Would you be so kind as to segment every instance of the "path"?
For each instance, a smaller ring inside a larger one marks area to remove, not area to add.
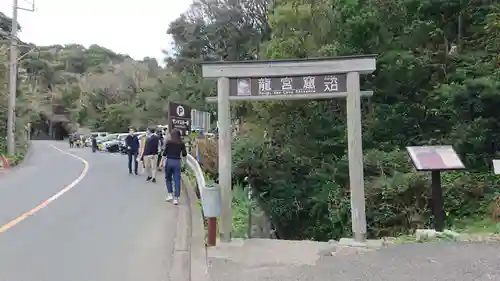
[[[443,242],[416,244],[393,245],[380,249],[360,249],[344,247],[328,243],[320,243],[301,241],[282,241],[259,239],[250,239],[243,243],[236,240],[229,245],[225,246],[221,244],[214,249],[209,249],[209,270],[213,281],[322,281],[327,280],[350,281],[485,281],[500,280],[500,243],[450,243]]]
[[[103,153],[93,153],[88,149],[68,149],[67,144],[63,142],[46,142],[40,141],[33,144],[33,154],[21,168],[0,174],[0,226],[5,224],[40,204],[70,184],[84,172],[86,166],[82,160],[57,150],[52,145],[82,158],[88,162],[88,171],[75,186],[45,207],[0,234],[0,280],[12,280],[35,281],[43,280],[60,281],[76,281],[143,280],[148,281],[165,280],[186,281],[179,278],[169,277],[177,271],[170,268],[180,268],[173,257],[178,217],[185,209],[185,205],[174,206],[164,201],[164,187],[161,181],[155,184],[145,182],[143,176],[128,176],[126,169],[125,157]]]

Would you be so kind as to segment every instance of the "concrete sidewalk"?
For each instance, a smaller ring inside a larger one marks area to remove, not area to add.
[[[216,247],[208,249],[209,272],[212,281],[285,281],[322,281],[326,280],[351,281],[359,280],[366,281],[419,281],[423,280],[450,281],[473,281],[500,280],[500,243],[448,243],[442,242],[419,244],[408,244],[392,245],[379,249],[373,249],[346,247],[333,243],[326,243],[306,241],[286,241],[258,239],[236,240],[228,244],[222,244]]]

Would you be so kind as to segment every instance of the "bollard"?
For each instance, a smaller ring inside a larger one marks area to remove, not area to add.
[[[2,166],[0,167],[5,168],[10,168],[10,164],[8,160],[3,153],[2,155],[1,153],[1,158]]]
[[[201,193],[201,197],[203,212],[208,221],[208,237],[207,246],[216,246],[217,221],[217,217],[220,216],[221,200],[220,187],[215,184],[207,184],[203,189]]]
[[[248,199],[250,202],[248,209],[248,220],[247,237],[248,239],[252,238],[252,204],[253,196],[251,187],[249,185],[248,194]],[[247,177],[244,179],[247,180]]]

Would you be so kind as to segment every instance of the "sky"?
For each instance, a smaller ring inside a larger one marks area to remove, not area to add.
[[[71,0],[18,0],[20,7],[31,8],[31,1],[35,1],[35,12],[18,10],[18,20],[23,30],[18,34],[21,40],[39,45],[68,44],[75,43],[87,46],[94,44],[98,44],[115,52],[129,55],[135,59],[141,59],[147,56],[156,58],[162,64],[164,57],[161,49],[168,49],[172,41],[166,33],[169,23],[176,19],[180,14],[187,10],[192,0],[85,0],[81,1]],[[12,18],[12,0],[0,0],[0,11]]]

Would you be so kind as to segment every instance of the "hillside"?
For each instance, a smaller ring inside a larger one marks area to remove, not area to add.
[[[33,91],[45,98],[37,107],[46,114],[54,113],[67,115],[70,120],[74,123],[94,129],[111,130],[126,130],[127,124],[115,119],[121,112],[113,112],[118,104],[123,106],[122,113],[129,113],[129,118],[133,118],[147,106],[142,101],[155,86],[159,83],[158,79],[162,70],[155,61],[147,58],[143,61],[136,61],[127,56],[120,55],[97,45],[92,45],[88,49],[78,45],[67,45],[65,46],[42,46],[27,56],[21,63],[21,67],[26,73],[24,83],[32,85]],[[113,120],[115,121],[108,124],[105,120]],[[154,119],[158,116],[150,116],[147,118]],[[127,118],[127,116],[118,116],[120,118]]]
[[[467,166],[468,172],[447,172],[443,177],[445,208],[448,213],[447,223],[453,225],[467,217],[481,220],[494,217],[492,200],[497,197],[500,182],[491,172],[491,160],[499,156],[500,120],[497,111],[500,106],[500,4],[496,1],[445,1],[419,0],[361,1],[327,0],[229,1],[195,1],[190,10],[170,25],[170,31],[178,48],[178,56],[171,60],[169,66],[192,81],[202,81],[198,62],[206,60],[234,60],[299,58],[366,54],[377,54],[377,72],[363,79],[361,88],[374,90],[374,97],[363,101],[363,146],[365,154],[365,181],[369,235],[373,237],[406,233],[415,227],[431,224],[429,174],[416,173],[409,162],[404,148],[409,145],[452,144]],[[247,132],[233,142],[234,181],[239,181],[248,175],[260,205],[271,217],[279,237],[290,239],[309,239],[324,240],[348,236],[351,232],[347,159],[346,122],[345,100],[302,102],[233,103],[233,114],[242,121]]]
[[[75,130],[79,127],[86,127],[90,129],[112,131],[125,131],[129,125],[144,127],[150,124],[166,123],[165,106],[168,97],[179,99],[175,75],[160,67],[155,59],[145,57],[142,61],[136,61],[126,55],[117,54],[112,51],[97,45],[92,45],[87,48],[79,45],[55,45],[53,46],[38,46],[28,54],[30,47],[21,47],[22,59],[19,64],[19,83],[18,116],[34,121],[40,113],[46,118],[50,118],[54,114],[66,116],[72,123],[72,129]],[[2,61],[8,63],[7,58],[8,43],[4,41],[2,48]],[[10,20],[3,15],[1,26],[7,34]]]

